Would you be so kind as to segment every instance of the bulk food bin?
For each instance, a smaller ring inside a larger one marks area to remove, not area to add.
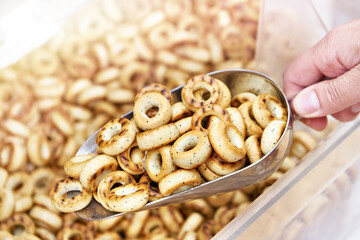
[[[172,88],[181,84],[192,75],[227,68],[243,68],[256,69],[269,75],[281,85],[281,73],[285,65],[298,54],[318,41],[330,29],[338,23],[333,18],[341,14],[334,7],[338,1],[286,1],[230,0],[224,1],[190,0],[186,1],[174,0],[136,0],[131,1],[115,0],[98,1],[13,1],[9,3],[0,2],[0,119],[0,188],[7,184],[1,181],[19,173],[35,183],[30,195],[15,197],[15,208],[10,217],[15,223],[14,216],[20,216],[36,225],[32,234],[41,239],[53,239],[72,224],[80,224],[87,231],[100,233],[115,229],[129,234],[138,226],[129,219],[114,220],[100,223],[80,221],[75,215],[54,213],[47,195],[50,185],[64,177],[63,163],[73,155],[85,139],[109,120],[130,110],[135,91],[148,82],[160,82]],[[356,142],[360,135],[359,118],[349,123],[339,123],[331,119],[329,126],[324,132],[315,132],[296,121],[294,129],[308,132],[318,143],[310,152],[250,204],[245,204],[235,219],[233,214],[213,239],[345,239],[354,229],[359,220],[359,195],[355,190],[359,183],[359,153]],[[8,220],[0,220],[0,236],[5,236],[4,229],[11,232],[22,231],[15,226],[7,230]],[[43,149],[37,157],[30,149]],[[15,184],[14,191],[22,190],[21,184]],[[69,124],[59,125],[58,118]],[[159,235],[157,239],[165,239],[165,235]],[[244,192],[252,192],[249,186]],[[233,207],[229,203],[224,209]],[[170,236],[178,236],[176,231]]]

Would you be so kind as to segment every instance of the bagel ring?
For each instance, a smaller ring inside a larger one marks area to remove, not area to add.
[[[0,168],[0,188],[4,187],[7,180],[9,173],[8,175],[8,171],[1,167]]]
[[[34,133],[29,136],[29,137],[27,141],[27,151],[30,162],[34,164],[36,166],[43,166],[47,164],[50,160],[51,156],[51,150],[50,145],[48,141],[44,135],[38,133]]]
[[[254,117],[258,123],[262,128],[264,128],[273,120],[281,120],[286,121],[287,119],[287,113],[281,102],[275,97],[269,94],[261,94],[256,97],[254,101],[252,106],[252,110]]]
[[[199,240],[201,240],[210,239],[216,235],[216,233],[220,231],[221,230],[221,226],[215,221],[212,219],[208,219],[210,220],[205,221],[199,228],[197,232],[197,236]]]
[[[210,128],[209,133],[209,138],[211,145],[216,153],[226,162],[230,162],[245,161],[241,159],[246,155],[246,149],[245,144],[240,132],[232,123],[222,121]]]
[[[1,223],[1,230],[3,230],[15,235],[15,236],[19,236],[23,234],[34,234],[35,232],[35,225],[32,219],[27,214],[23,213],[19,214],[15,214]],[[18,231],[21,230],[21,232]]]
[[[207,181],[211,181],[221,177],[222,176],[215,173],[207,167],[205,163],[201,164],[203,165],[200,165],[197,169],[203,178],[207,180]]]
[[[281,137],[284,130],[286,126],[286,122],[281,120],[273,120],[265,128],[261,138],[261,142],[260,146],[261,150],[264,155],[268,154],[276,145]]]
[[[151,150],[147,153],[145,161],[145,165],[147,173],[151,180],[155,182],[159,182],[163,177],[176,170],[176,166],[173,161],[170,152],[171,147],[172,146],[168,145],[157,149]]]
[[[169,206],[160,207],[159,210],[159,215],[167,229],[172,233],[178,233],[184,220],[182,215],[179,210],[173,205],[171,205]]]
[[[136,183],[133,179],[131,175],[123,171],[115,171],[106,176],[100,183],[98,189],[98,196],[112,211],[121,212],[127,212],[136,210],[142,207],[147,203],[149,198],[149,194],[146,185],[143,183]],[[115,184],[115,183],[119,183],[122,185],[111,190],[111,189]]]
[[[84,225],[77,223],[72,224],[74,225],[63,227],[57,234],[57,238],[55,239],[62,240],[70,240],[78,237],[81,239],[86,239],[93,240],[92,232]]]
[[[246,128],[244,120],[238,108],[232,107],[226,108],[226,110],[229,113],[231,122],[233,123],[235,127],[239,130],[243,139],[246,139]]]
[[[209,130],[204,127],[202,123],[205,118],[211,116],[215,116],[219,118],[220,120],[225,121],[230,121],[230,116],[227,111],[218,105],[209,105],[200,108],[193,114],[192,119],[192,129],[195,130],[199,130],[207,134],[208,134]]]
[[[160,180],[159,185],[159,189],[161,194],[165,196],[167,196],[171,195],[174,191],[183,186],[188,185],[197,186],[201,184],[202,183],[202,179],[198,171],[195,169],[188,170],[184,169],[179,169],[169,174]]]
[[[219,157],[219,155],[214,152],[210,158],[205,162],[206,166],[214,173],[221,176],[229,174],[238,170],[242,168],[245,164],[245,159],[243,158],[242,160],[235,162],[231,163],[227,162]]]
[[[290,153],[300,159],[306,154],[310,151],[317,146],[317,142],[315,138],[309,133],[304,131],[298,130],[299,131],[294,131],[293,138],[293,142],[290,149]]]
[[[136,138],[138,145],[141,150],[149,150],[164,146],[174,141],[178,138],[180,134],[178,129],[174,123],[170,123],[170,124],[163,125],[154,129],[138,133],[136,136]]]
[[[122,169],[127,172],[133,175],[139,175],[145,172],[143,160],[145,159],[145,152],[139,149],[137,144],[135,141],[127,150],[119,155],[115,156],[121,168]]]
[[[191,125],[192,119],[191,115],[190,117],[183,118],[179,120],[178,120],[174,123],[178,129],[179,130],[179,134],[182,135],[187,132],[191,130],[192,128],[192,123]]]
[[[239,107],[239,106],[247,101],[253,102],[257,96],[256,94],[249,92],[243,92],[239,93],[235,96],[232,98],[231,102],[231,106],[234,107]]]
[[[244,120],[245,125],[246,129],[246,134],[248,137],[254,135],[262,136],[261,135],[263,131],[263,130],[260,126],[252,117],[253,113],[252,112],[252,102],[248,101],[244,102],[246,103],[241,104],[239,108],[238,108]]]
[[[135,138],[135,130],[131,126],[130,120],[123,118],[116,118],[106,123],[97,134],[96,142],[101,151],[109,155],[116,155],[121,153],[125,151],[133,142]]]
[[[90,202],[92,198],[92,194],[88,191],[81,185],[80,181],[70,178],[66,178],[68,179],[63,179],[57,182],[51,190],[49,194],[51,201],[56,210],[63,212],[71,212],[80,210],[86,207]],[[78,195],[67,198],[67,192],[77,191],[81,192]]]
[[[157,200],[161,198],[163,198],[163,196],[160,192],[158,187],[158,183],[155,182],[151,180],[147,173],[144,173],[141,177],[139,181],[139,183],[143,183],[147,186],[149,194],[149,202]]]
[[[91,191],[95,191],[101,179],[111,172],[116,170],[118,168],[118,164],[115,158],[104,154],[101,154],[91,159],[83,168],[81,172],[79,177],[81,184],[86,190]]]
[[[10,217],[14,211],[15,203],[14,197],[12,191],[4,188],[0,187],[0,221],[2,221]]]
[[[135,102],[142,96],[147,93],[150,92],[157,92],[164,96],[169,102],[171,105],[173,101],[171,93],[168,89],[168,88],[161,84],[157,83],[150,83],[142,88],[136,95],[134,101]]]
[[[64,165],[64,170],[67,175],[71,177],[79,177],[82,170],[90,160],[97,156],[99,154],[93,153],[89,153],[91,154],[87,154],[75,156],[66,161]]]
[[[197,212],[193,212],[188,216],[182,225],[179,232],[177,236],[179,238],[177,239],[182,239],[187,232],[192,232],[196,231],[203,222],[204,221],[204,217],[199,213]]]
[[[200,131],[196,130],[191,131],[186,133],[177,139],[172,146],[170,151],[173,161],[178,167],[186,169],[191,169],[196,168],[205,162],[210,156],[212,151],[210,143],[208,136],[204,133]]]
[[[29,215],[37,224],[45,227],[48,229],[57,230],[61,229],[62,225],[62,219],[57,213],[45,208],[39,206],[35,206],[30,210]]]
[[[223,81],[216,79],[217,83],[218,83],[220,88],[219,101],[216,103],[223,108],[226,108],[230,106],[231,98],[231,93],[229,89],[225,83]]]
[[[260,141],[259,136],[255,135],[252,135],[245,140],[246,150],[247,155],[250,162],[250,163],[254,163],[261,159],[263,156],[263,154],[260,147]]]
[[[183,88],[181,92],[182,101],[188,109],[194,112],[198,109],[207,105],[215,104],[219,101],[220,93],[220,87],[216,79],[206,75],[199,75],[193,77],[187,81]],[[200,89],[205,89],[211,94],[207,100],[200,100],[195,98],[194,93]]]
[[[188,109],[187,108],[183,102],[177,102],[171,106],[172,116],[171,121],[174,122],[181,119],[192,115],[191,111]]]
[[[189,215],[192,212],[198,212],[200,213],[207,218],[211,218],[213,214],[213,209],[205,199],[197,199],[189,201],[183,203],[181,208],[185,215]]]
[[[31,177],[28,173],[24,172],[15,172],[11,174],[10,174],[6,183],[5,188],[10,190],[12,191],[15,198],[16,199],[22,196],[23,195],[27,195],[31,196],[33,192],[34,188],[34,182],[33,182]]]
[[[135,121],[138,127],[143,130],[150,130],[158,127],[168,123],[171,119],[171,106],[169,102],[166,97],[157,92],[148,92],[143,95],[139,97],[135,103],[133,113]],[[151,118],[147,114],[148,110],[154,107],[158,109],[157,114]]]
[[[53,170],[49,168],[38,168],[33,171],[32,171],[30,176],[31,176],[34,187],[34,192],[37,194],[41,193],[45,193],[47,194],[51,187],[52,181],[55,177],[56,176]]]

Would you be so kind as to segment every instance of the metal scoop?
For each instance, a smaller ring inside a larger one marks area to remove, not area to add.
[[[277,97],[283,104],[286,107],[288,115],[286,127],[279,141],[273,150],[257,162],[230,174],[192,188],[161,199],[148,203],[138,211],[159,207],[205,197],[230,191],[237,190],[256,183],[265,179],[278,169],[289,150],[292,139],[292,126],[293,118],[291,114],[290,106],[282,90],[275,82],[265,75],[252,70],[236,69],[231,69],[212,72],[207,74],[222,81],[227,85],[233,97],[238,93],[248,91],[259,94],[268,93]],[[86,220],[101,220],[122,215],[127,213],[121,213],[108,211],[93,198],[89,205],[85,208],[77,212],[77,215]],[[97,148],[96,141],[97,131],[81,146],[76,155],[95,153]],[[183,85],[171,90],[174,102],[181,101],[181,94]],[[133,116],[132,111],[122,116],[129,119]]]

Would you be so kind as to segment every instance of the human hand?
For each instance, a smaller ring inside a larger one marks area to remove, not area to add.
[[[314,46],[299,56],[288,65],[283,74],[284,80],[284,91],[288,99],[292,101],[292,105],[295,112],[303,118],[302,121],[307,125],[317,130],[323,130],[327,124],[327,115],[331,115],[340,121],[350,121],[356,118],[360,110],[360,19],[333,29],[320,41]]]

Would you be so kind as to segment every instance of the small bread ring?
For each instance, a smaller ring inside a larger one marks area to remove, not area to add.
[[[168,123],[171,119],[171,106],[169,102],[166,97],[157,92],[149,92],[139,97],[135,103],[133,112],[135,121],[138,127],[143,130],[150,130]],[[154,107],[159,109],[155,116],[151,118],[147,115],[147,111]]]
[[[149,198],[149,194],[146,185],[143,183],[136,183],[133,179],[131,175],[123,171],[115,171],[106,176],[100,183],[98,189],[98,196],[106,205],[108,207],[114,211],[119,212],[127,212],[136,210],[142,207],[147,203]],[[111,190],[111,189],[115,184],[115,183],[119,183],[122,185]]]
[[[215,104],[219,101],[220,93],[220,87],[216,80],[216,79],[206,75],[197,75],[199,76],[195,76],[188,80],[188,81],[184,86],[181,92],[182,101],[188,109],[194,112],[198,109],[204,106],[208,105]],[[209,98],[206,101],[197,99],[194,96],[194,92],[200,89],[206,89],[210,94]]]
[[[77,223],[72,224],[74,225],[63,227],[57,234],[57,239],[60,240],[70,240],[75,238],[92,240],[94,239],[92,233],[85,225]]]
[[[177,236],[178,236],[178,239],[181,239],[187,231],[188,232],[196,231],[200,225],[201,225],[204,220],[204,218],[200,213],[194,212],[188,216],[182,225],[180,230]]]
[[[79,177],[82,170],[87,163],[92,159],[98,155],[99,154],[93,153],[89,153],[91,154],[87,154],[75,156],[66,161],[64,165],[64,170],[67,175],[71,177]]]
[[[205,199],[197,199],[189,201],[183,203],[181,208],[185,215],[189,215],[192,212],[198,212],[200,213],[207,218],[211,218],[213,214],[213,209]]]
[[[145,155],[144,151],[140,150],[136,142],[134,142],[127,150],[119,155],[115,156],[121,168],[125,171],[133,175],[139,175],[143,173],[144,173],[144,163]]]
[[[215,221],[211,219],[205,221],[199,228],[197,232],[197,236],[199,240],[205,240],[213,238],[216,234],[216,233],[220,231],[222,227]]]
[[[145,210],[143,211],[137,212],[131,215],[130,219],[129,217],[130,222],[128,227],[125,231],[125,233],[126,237],[131,238],[138,238],[140,233],[144,226],[147,220],[150,213],[150,210]]]
[[[172,97],[171,93],[168,89],[168,88],[161,84],[157,83],[151,83],[145,86],[136,94],[134,102],[136,102],[140,97],[149,92],[157,92],[164,96],[169,102],[171,105],[173,100]]]
[[[244,140],[245,138],[246,140],[246,128],[244,120],[238,108],[232,107],[226,108],[226,110],[229,113],[231,122],[233,123],[235,127],[239,130]]]
[[[230,116],[227,111],[218,105],[209,105],[200,108],[193,114],[192,119],[192,129],[195,130],[199,130],[207,134],[208,134],[209,130],[204,127],[202,123],[205,118],[209,116],[215,116],[219,118],[220,120],[225,121],[230,121]]]
[[[182,224],[184,220],[182,215],[178,209],[173,205],[169,206],[159,207],[159,215],[167,229],[172,233],[178,233]]]
[[[221,206],[215,211],[213,219],[221,226],[224,226],[230,222],[236,215],[235,216],[237,208],[237,207],[233,205],[224,205],[226,206]]]
[[[34,184],[31,177],[28,173],[24,172],[15,172],[11,174],[10,174],[6,183],[5,188],[12,191],[14,195],[15,199],[16,199],[23,195],[32,195],[34,188]]]
[[[239,107],[239,106],[247,101],[253,102],[255,99],[257,95],[253,94],[255,93],[247,92],[240,92],[242,93],[238,93],[236,96],[235,95],[231,101],[231,106],[234,107]]]
[[[284,130],[286,126],[286,122],[281,120],[273,120],[265,128],[261,138],[261,142],[260,146],[261,150],[264,155],[268,154],[276,145],[281,137]]]
[[[44,168],[38,168],[31,172],[30,176],[31,176],[34,187],[34,191],[36,195],[40,193],[44,193],[47,194],[52,186],[51,185],[53,182],[53,180],[55,177],[56,176],[53,170],[49,168]]]
[[[210,205],[214,207],[218,207],[229,204],[233,198],[233,197],[235,193],[233,192],[228,192],[224,193],[211,196],[206,198],[207,202],[209,202]]]
[[[55,230],[59,230],[62,226],[62,219],[58,214],[47,209],[39,206],[35,206],[30,210],[29,214],[32,218],[37,224],[38,225],[42,225],[47,228],[50,229]]]
[[[115,155],[119,154],[123,152],[132,144],[134,140],[136,135],[134,130],[130,124],[130,120],[123,118],[115,118],[107,123],[97,134],[96,142],[101,151],[109,155]]]
[[[219,80],[216,79],[218,84],[219,84],[220,90],[220,94],[219,99],[217,103],[217,104],[223,108],[225,108],[229,107],[231,100],[231,93],[228,87],[227,86],[223,81]]]
[[[210,156],[212,151],[210,143],[207,135],[201,131],[195,130],[186,133],[177,139],[174,143],[170,150],[171,156],[174,162],[178,167],[186,169],[191,169],[196,168],[205,162]]]
[[[176,170],[176,166],[173,161],[170,152],[171,147],[172,146],[168,145],[157,149],[151,150],[147,153],[145,161],[145,165],[147,173],[151,180],[155,182],[159,182],[163,177]]]
[[[287,113],[281,102],[275,97],[269,94],[261,94],[256,97],[254,101],[252,106],[252,110],[254,117],[258,123],[262,128],[264,128],[273,120],[281,120],[286,121],[287,119]]]
[[[45,137],[45,136],[39,133],[34,133],[29,136],[29,137],[27,141],[27,151],[29,159],[35,166],[41,166],[46,165],[49,161],[51,156],[51,152],[50,145],[48,141]]]
[[[2,230],[9,232],[17,236],[19,236],[23,234],[34,234],[35,232],[35,225],[32,219],[27,214],[23,213],[19,214],[15,214],[9,218],[2,222],[1,227]],[[14,233],[14,229],[18,227],[21,231],[21,232]]]
[[[2,221],[6,219],[12,215],[14,208],[15,204],[14,197],[12,191],[4,188],[0,187],[0,221]]]
[[[263,156],[263,154],[260,147],[260,141],[259,136],[255,135],[252,135],[245,140],[246,150],[247,155],[249,160],[252,164],[256,162],[262,158]]]
[[[172,114],[172,116],[171,121],[174,122],[181,119],[192,115],[191,111],[188,109],[187,108],[183,102],[178,102],[174,104],[173,104],[171,108]]]
[[[159,185],[159,189],[161,193],[165,196],[167,196],[171,195],[174,191],[180,187],[187,185],[197,186],[201,184],[202,180],[201,176],[197,170],[195,169],[188,170],[184,169],[179,169],[169,174],[160,180]]]
[[[37,227],[35,230],[36,237],[37,235],[40,239],[51,240],[56,240],[56,234],[52,231],[42,227]]]
[[[180,134],[179,131],[174,123],[170,123],[170,124],[163,125],[154,129],[142,132],[137,134],[136,138],[138,145],[141,150],[149,150],[164,146],[174,141],[178,138]]]
[[[112,157],[104,154],[95,157],[90,160],[83,168],[80,174],[79,178],[82,185],[85,189],[92,192],[95,191],[99,183],[102,179],[104,177],[111,172],[116,170],[118,168],[118,164],[115,158]]]
[[[9,174],[8,173],[5,169],[0,167],[0,188],[3,188],[4,187],[7,180]]]
[[[254,135],[262,136],[261,135],[263,131],[263,130],[255,120],[251,117],[252,115],[252,102],[248,101],[240,105],[239,110],[244,120],[246,128],[246,134],[248,137]]]
[[[296,166],[296,162],[292,157],[286,156],[282,164],[279,169],[280,171],[285,172],[286,172]]]
[[[309,133],[304,131],[298,130],[299,131],[294,131],[293,138],[293,142],[290,151],[291,154],[300,159],[306,154],[317,146],[317,142],[315,138]]]
[[[160,232],[159,230],[164,230],[167,232],[163,223],[159,216],[149,216],[144,224],[143,229],[142,231],[144,236],[149,238],[153,236],[159,237],[158,236]],[[162,237],[164,238],[169,234],[165,234],[166,235]]]
[[[0,151],[0,159],[1,165],[5,168],[10,172],[18,170],[24,166],[26,164],[27,156],[24,140],[20,138],[16,137],[8,137],[1,142]]]
[[[149,202],[157,200],[161,198],[163,198],[163,196],[160,192],[157,183],[151,180],[147,173],[144,173],[141,178],[140,177],[139,183],[143,183],[147,186],[149,194]]]
[[[212,146],[215,152],[224,160],[228,162],[236,162],[240,160],[244,157],[246,153],[246,149],[245,144],[240,132],[232,123],[228,122],[221,121],[209,130],[209,139]]]
[[[222,176],[215,173],[208,168],[204,162],[202,165],[200,165],[197,169],[203,178],[207,180],[207,181],[211,181],[221,177]]]
[[[15,205],[14,212],[17,213],[26,212],[31,209],[33,205],[33,201],[31,196],[27,195],[23,195],[15,200]]]
[[[90,202],[92,198],[92,194],[85,189],[81,184],[79,180],[68,178],[58,181],[55,185],[50,191],[49,196],[53,205],[58,211],[65,212],[72,212],[80,210],[86,207]],[[66,193],[70,192],[73,191],[77,191],[81,192],[78,195],[68,198]]]
[[[213,152],[212,156],[205,162],[206,166],[214,173],[221,176],[229,174],[238,170],[243,167],[245,163],[245,159],[243,158],[242,160],[235,162],[231,163],[227,162],[219,157],[216,153],[217,152]]]
[[[189,131],[192,129],[192,118],[191,116],[189,117],[183,118],[179,120],[174,123],[178,129],[179,131],[180,136]]]

